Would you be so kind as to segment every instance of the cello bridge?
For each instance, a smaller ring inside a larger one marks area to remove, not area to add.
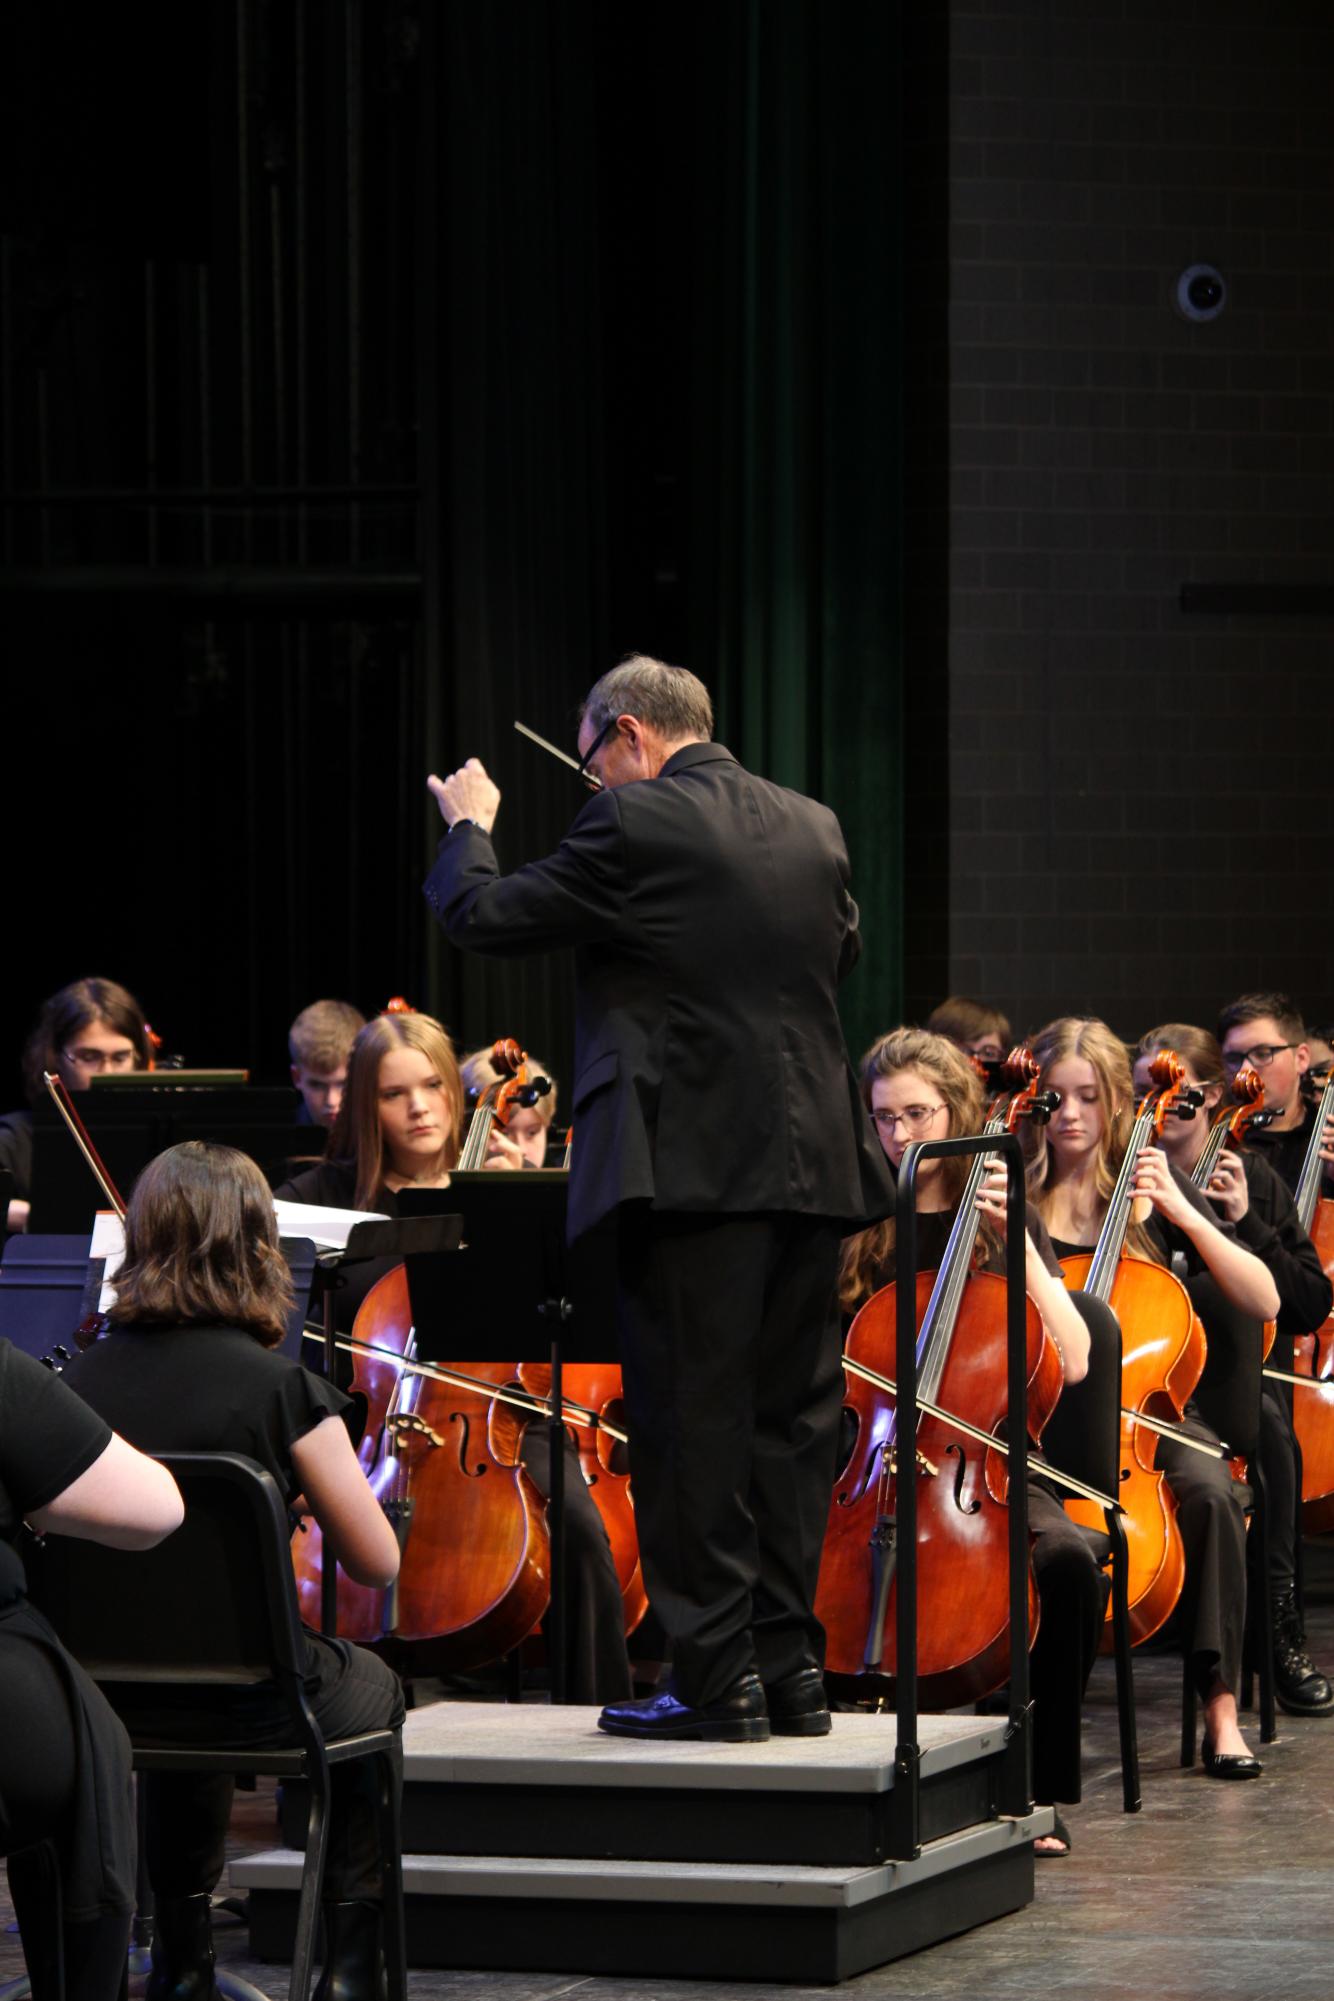
[[[919,1448],[915,1448],[914,1456],[917,1471],[933,1477],[937,1476],[939,1469]],[[886,1471],[895,1478],[898,1472],[896,1450],[892,1447],[886,1447],[884,1454]]]
[[[386,1424],[397,1447],[406,1435],[422,1437],[433,1447],[442,1447],[445,1440],[416,1413],[400,1412],[389,1417]]]

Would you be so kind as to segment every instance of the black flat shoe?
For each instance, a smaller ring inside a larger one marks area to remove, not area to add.
[[[1211,1777],[1223,1780],[1240,1781],[1256,1778],[1261,1775],[1263,1768],[1261,1761],[1252,1754],[1220,1754],[1215,1751],[1211,1740],[1206,1737],[1202,1745],[1202,1761],[1205,1772]]]
[[[767,1742],[771,1734],[763,1686],[756,1672],[747,1672],[713,1703],[693,1707],[681,1701],[671,1689],[646,1698],[606,1705],[599,1717],[599,1728],[611,1734],[665,1741],[684,1739],[737,1742]]]
[[[774,1735],[813,1736],[828,1734],[831,1728],[831,1718],[822,1673],[812,1665],[799,1669],[777,1681],[765,1684],[765,1694],[771,1730]]]

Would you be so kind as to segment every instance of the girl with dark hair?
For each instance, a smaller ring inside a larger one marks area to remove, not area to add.
[[[97,1411],[145,1451],[235,1451],[255,1460],[273,1476],[290,1507],[313,1514],[346,1574],[367,1586],[387,1586],[399,1570],[397,1539],[361,1472],[345,1418],[352,1405],[340,1390],[274,1350],[282,1339],[292,1295],[269,1191],[256,1165],[241,1152],[209,1142],[186,1142],[158,1155],[140,1175],[128,1204],[125,1251],[109,1333],[68,1366],[65,1379]],[[147,1780],[147,1857],[158,1919],[148,2001],[210,2001],[214,1991],[209,1899],[221,1872],[232,1789],[230,1778],[156,1773]],[[361,1761],[335,1767],[325,1918],[326,1963],[319,1993],[359,2001],[378,1992],[380,1863],[373,1780]],[[308,1691],[315,1718],[330,1736],[401,1725],[404,1704],[395,1675],[370,1652],[307,1631]],[[281,1742],[289,1726],[284,1702],[247,1691],[243,1712],[158,1699],[150,1716],[126,1715],[130,1727],[182,1742]]]
[[[71,983],[44,1001],[35,1026],[25,1046],[22,1064],[26,1097],[30,1106],[42,1098],[44,1071],[57,1074],[70,1092],[87,1090],[93,1075],[103,1070],[122,1072],[148,1067],[150,1052],[147,1026],[138,1001],[115,981],[88,977]],[[0,1118],[0,1168],[13,1175],[16,1191],[9,1208],[8,1231],[13,1232],[26,1228],[30,1204],[32,1168],[32,1112],[22,1109]]]

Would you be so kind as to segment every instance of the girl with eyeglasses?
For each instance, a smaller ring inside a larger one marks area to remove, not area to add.
[[[1033,1564],[1041,1621],[1029,1663],[1034,1710],[1033,1779],[1035,1798],[1040,1804],[1080,1801],[1080,1723],[1083,1695],[1101,1637],[1105,1586],[1087,1541],[1066,1515],[1055,1490],[1034,1478],[1027,1489]],[[896,1172],[910,1141],[948,1138],[981,1132],[985,1117],[982,1082],[969,1061],[950,1039],[907,1027],[882,1036],[866,1054],[859,1069],[863,1097],[891,1167]],[[1025,1247],[1025,1288],[1059,1350],[1067,1383],[1079,1382],[1088,1371],[1089,1333],[1063,1284],[1042,1223],[1030,1212]],[[938,1157],[921,1161],[915,1181],[919,1266],[927,1271],[941,1263],[968,1173],[967,1159]],[[892,1217],[845,1241],[840,1272],[840,1302],[849,1316],[896,1276],[896,1224]],[[975,1269],[1003,1274],[1005,1269],[1006,1173],[1002,1163],[985,1176],[977,1199],[982,1221],[975,1258]],[[1039,1857],[1068,1854],[1071,1834],[1058,1816],[1056,1832],[1034,1843]]]
[[[140,1004],[124,987],[103,978],[84,978],[67,985],[44,1002],[23,1054],[24,1089],[31,1107],[44,1096],[43,1072],[56,1073],[70,1092],[87,1091],[93,1076],[104,1070],[119,1073],[148,1067],[150,1053],[147,1028]],[[7,1228],[10,1233],[26,1229],[30,1207],[33,1143],[31,1110],[18,1110],[0,1118],[0,1169],[12,1174],[16,1190],[9,1206]]]

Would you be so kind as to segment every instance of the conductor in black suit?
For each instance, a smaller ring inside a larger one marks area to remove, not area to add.
[[[634,655],[600,678],[586,698],[577,740],[584,770],[598,787],[554,855],[501,876],[490,836],[501,795],[476,759],[431,788],[449,828],[425,892],[453,943],[494,955],[575,948],[577,987],[569,1237],[599,1231],[613,1269],[639,1543],[650,1599],[674,1649],[670,1690],[603,1710],[601,1727],[624,1735],[764,1741],[770,1733],[821,1734],[830,1727],[821,1677],[823,1634],[812,1607],[833,1478],[842,1383],[834,1275],[841,1235],[892,1208],[893,1194],[846,1056],[835,991],[860,950],[846,851],[835,815],[814,801],[751,775],[712,736],[708,690],[688,671]]]

